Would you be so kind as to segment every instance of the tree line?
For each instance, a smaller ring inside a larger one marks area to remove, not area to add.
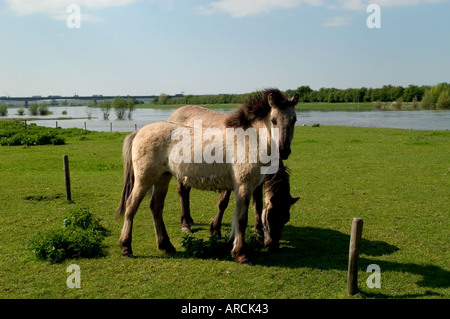
[[[158,105],[164,105],[181,104],[185,105],[194,104],[240,104],[244,102],[247,94],[230,94],[208,95],[193,95],[171,96],[164,93],[152,100],[152,103]]]
[[[299,93],[301,102],[305,102],[348,103],[379,102],[422,102],[429,108],[450,108],[450,84],[446,83],[440,83],[434,86],[425,86],[410,85],[405,88],[401,86],[384,85],[382,88],[352,88],[346,89],[326,88],[322,88],[318,90],[313,90],[308,86],[301,86],[294,91]]]
[[[300,102],[305,103],[353,103],[376,102],[411,102],[416,103],[421,102],[422,108],[431,109],[450,109],[450,83],[440,83],[434,86],[422,85],[424,86],[410,85],[406,87],[389,85],[385,85],[380,88],[350,88],[346,89],[328,88],[321,88],[318,90],[311,89],[310,86],[301,86],[294,90],[286,90],[285,95],[292,96],[298,92],[300,96]],[[245,102],[248,94],[231,94],[209,95],[202,95],[170,96],[166,94],[162,94],[151,102],[157,105],[188,104],[240,104]]]
[[[92,110],[94,108],[100,108],[103,114],[103,118],[106,120],[109,119],[110,113],[113,108],[116,115],[119,120],[127,118],[131,120],[132,114],[136,108],[136,104],[142,104],[134,99],[125,99],[121,97],[115,97],[112,101],[107,100],[103,100],[99,102],[95,100],[90,100],[87,106],[87,110],[88,118],[91,118]]]

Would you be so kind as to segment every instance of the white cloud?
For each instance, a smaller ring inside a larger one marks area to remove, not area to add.
[[[437,3],[447,1],[445,0],[391,0],[378,0],[372,2],[377,4],[381,7],[404,6],[409,6],[413,5],[424,4]]]
[[[331,17],[321,26],[330,27],[334,27],[346,25],[350,24],[351,20],[347,17],[337,16],[333,16],[335,17]]]
[[[376,3],[382,7],[407,6],[434,3],[446,1],[447,0],[216,0],[198,8],[198,12],[202,14],[224,13],[236,18],[238,18],[267,13],[279,9],[288,9],[300,6],[301,5],[318,6],[322,6],[328,9],[335,9],[347,11],[363,10],[371,3]]]
[[[302,0],[221,0],[210,3],[205,6],[199,7],[199,13],[210,14],[219,12],[228,14],[233,17],[242,17],[260,14],[269,12],[275,9],[284,9],[296,7],[306,1]],[[310,0],[309,2],[314,2]]]
[[[64,17],[67,18],[66,8],[71,4],[76,4],[80,6],[82,13],[82,19],[86,19],[83,21],[99,21],[103,19],[90,14],[83,13],[83,8],[92,9],[98,9],[110,7],[114,7],[128,5],[136,2],[140,0],[5,0],[8,9],[19,15],[42,14],[46,14],[55,19],[60,20]]]

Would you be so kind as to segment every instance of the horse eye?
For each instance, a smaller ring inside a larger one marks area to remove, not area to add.
[[[272,118],[271,121],[273,125],[276,125],[277,123],[277,119],[276,118]]]

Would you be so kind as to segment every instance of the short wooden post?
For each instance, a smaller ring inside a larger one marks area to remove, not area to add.
[[[112,122],[110,122],[110,132],[114,131],[113,130],[112,126],[113,126]]]
[[[70,175],[69,170],[69,164],[68,155],[64,155],[63,157],[64,169],[65,180],[66,192],[66,197],[68,201],[72,201],[71,194]]]
[[[352,224],[349,249],[348,274],[347,283],[348,294],[353,295],[358,292],[358,262],[360,251],[360,247],[362,235],[363,224],[363,220],[360,218],[354,218]]]

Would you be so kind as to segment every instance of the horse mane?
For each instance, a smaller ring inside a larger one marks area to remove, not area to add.
[[[255,121],[264,119],[270,111],[271,107],[268,101],[268,97],[271,93],[277,107],[282,108],[288,105],[288,100],[284,94],[278,89],[271,88],[249,94],[244,104],[230,113],[225,122],[226,126],[234,128],[241,127],[245,129],[249,127]]]
[[[286,201],[286,196],[291,197],[290,192],[290,182],[289,184],[290,176],[290,172],[288,168],[283,163],[283,161],[279,160],[279,167],[276,173],[272,174],[267,174],[264,179],[264,185],[266,193],[271,194],[271,201],[277,200],[277,204],[289,204],[289,201]]]

